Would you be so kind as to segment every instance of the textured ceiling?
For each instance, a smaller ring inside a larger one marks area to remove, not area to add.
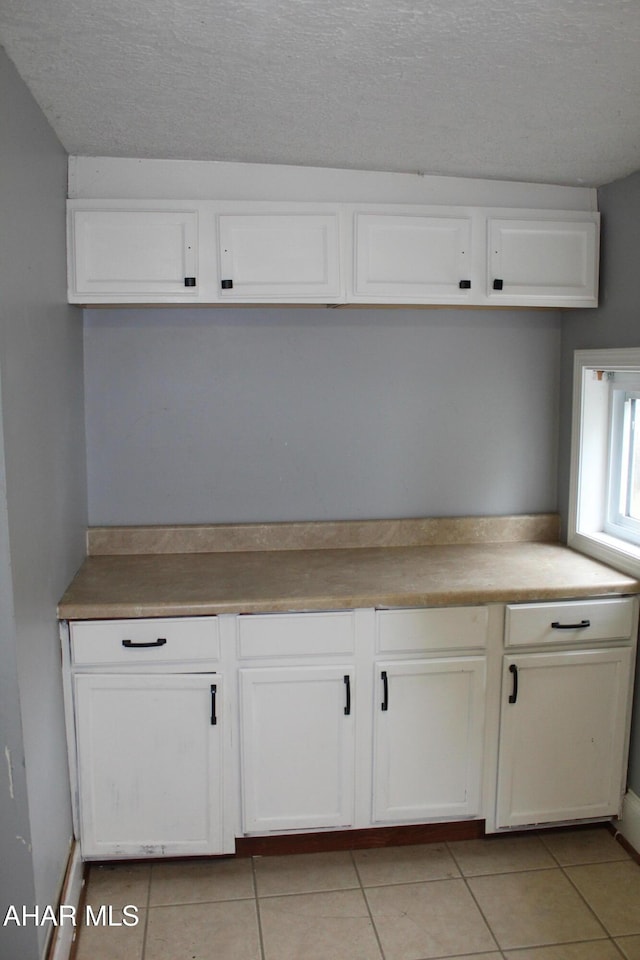
[[[640,0],[0,0],[0,40],[70,154],[295,164],[594,185],[599,185],[640,169]]]

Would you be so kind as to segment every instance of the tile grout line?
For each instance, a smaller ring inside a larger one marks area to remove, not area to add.
[[[385,954],[383,948],[379,933],[373,916],[359,870],[358,869],[353,850],[349,851],[354,869],[359,883],[359,888],[361,891],[376,940],[382,960],[386,960]]]
[[[460,877],[464,882],[466,888],[488,929],[500,954],[504,957],[503,949],[485,914],[472,891],[452,848],[453,844],[445,841],[445,846],[453,860],[460,874]]]
[[[561,864],[561,869],[563,874],[566,878],[594,918],[604,931],[608,940],[619,953],[623,956],[622,952],[613,939],[613,935],[609,930],[602,919],[598,915],[593,907],[589,903],[567,872],[565,868]],[[566,866],[592,866],[597,864],[591,863],[585,864],[569,864]],[[618,862],[616,861],[598,861],[601,862]]]
[[[266,960],[266,954],[265,949],[261,916],[260,901],[258,894],[257,877],[255,857],[251,857],[252,878],[257,922],[260,955],[262,960]]]
[[[570,941],[575,944],[590,942],[610,942],[620,957],[625,957],[621,949],[615,942],[612,935],[595,911],[588,902],[566,871],[565,866],[560,861],[556,855],[546,842],[544,837],[540,833],[536,834],[557,866],[537,868],[541,871],[558,869],[562,875],[566,878],[579,897],[606,935],[598,941]],[[471,895],[476,903],[492,935],[497,942],[497,938],[467,882],[467,878],[463,873],[463,878]],[[576,864],[567,864],[566,867],[597,865],[601,863],[610,863],[625,862],[617,860],[599,860]],[[524,869],[517,871],[509,871],[485,874],[478,876],[503,876],[533,871]],[[446,844],[457,866],[461,869],[450,843]],[[526,947],[518,947],[512,949],[529,949]],[[545,946],[552,946],[560,944],[549,944]],[[502,948],[500,952],[504,955]]]
[[[150,911],[150,904],[151,890],[153,871],[153,863],[150,863],[149,878],[147,890],[145,913],[145,923],[142,941],[142,945],[141,960],[145,960],[147,949],[147,939],[149,927]]]
[[[588,902],[567,872],[567,867],[576,866],[592,866],[601,863],[609,863],[624,862],[624,860],[600,860],[577,864],[562,864],[546,841],[546,837],[542,834],[539,834],[540,839],[549,853],[556,862],[564,875],[592,915],[600,925],[607,935],[607,938],[621,957],[625,956],[622,950],[614,941],[613,936],[595,911]]]

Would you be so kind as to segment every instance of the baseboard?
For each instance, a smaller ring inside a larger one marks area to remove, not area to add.
[[[628,790],[624,798],[622,816],[619,820],[613,820],[613,827],[624,839],[626,843],[638,857],[640,854],[640,797],[630,790]]]
[[[85,869],[81,856],[79,843],[74,842],[71,848],[67,869],[60,898],[60,904],[74,907],[77,912],[81,900]],[[71,955],[76,928],[70,923],[64,923],[54,928],[54,933],[48,946],[47,960],[68,960]]]
[[[417,844],[482,838],[485,834],[485,822],[481,820],[442,822],[417,825],[382,827],[340,831],[248,837],[236,838],[236,856],[242,857],[295,854]]]

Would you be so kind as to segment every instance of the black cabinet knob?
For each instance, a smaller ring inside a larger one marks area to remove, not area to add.
[[[502,290],[503,288],[504,283],[503,279],[494,279],[493,282],[493,289],[496,290]]]
[[[469,280],[460,280],[459,284],[459,288],[462,289],[471,289],[471,281]]]
[[[233,287],[233,280],[229,279],[225,279],[221,281],[221,288],[225,290],[234,288]]]
[[[195,287],[196,285],[196,278],[194,277],[185,277],[184,279],[184,283],[185,287]]]

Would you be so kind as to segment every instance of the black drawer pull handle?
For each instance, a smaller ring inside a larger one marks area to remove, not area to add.
[[[217,725],[216,706],[217,689],[217,685],[213,684],[210,686],[211,700],[211,712],[210,725]]]
[[[158,638],[157,640],[150,642],[135,642],[129,639],[122,640],[123,647],[128,648],[143,648],[160,647],[166,644],[167,642],[166,638]]]
[[[381,710],[384,712],[388,711],[389,694],[388,685],[388,676],[386,671],[381,671],[381,677],[383,685],[383,700],[381,706]]]
[[[493,289],[499,291],[503,290],[504,284],[504,283],[503,279],[497,278],[493,280]]]
[[[351,712],[351,696],[350,675],[344,675],[345,692],[346,700],[344,710],[344,715],[349,716]]]
[[[512,664],[509,666],[509,670],[512,675],[513,679],[513,683],[512,692],[509,696],[508,701],[511,704],[515,704],[517,700],[518,692],[518,669],[516,665]]]
[[[591,624],[590,620],[586,619],[579,622],[580,623],[566,624],[562,624],[558,621],[551,622],[551,626],[553,629],[566,630],[571,630],[588,628]]]

